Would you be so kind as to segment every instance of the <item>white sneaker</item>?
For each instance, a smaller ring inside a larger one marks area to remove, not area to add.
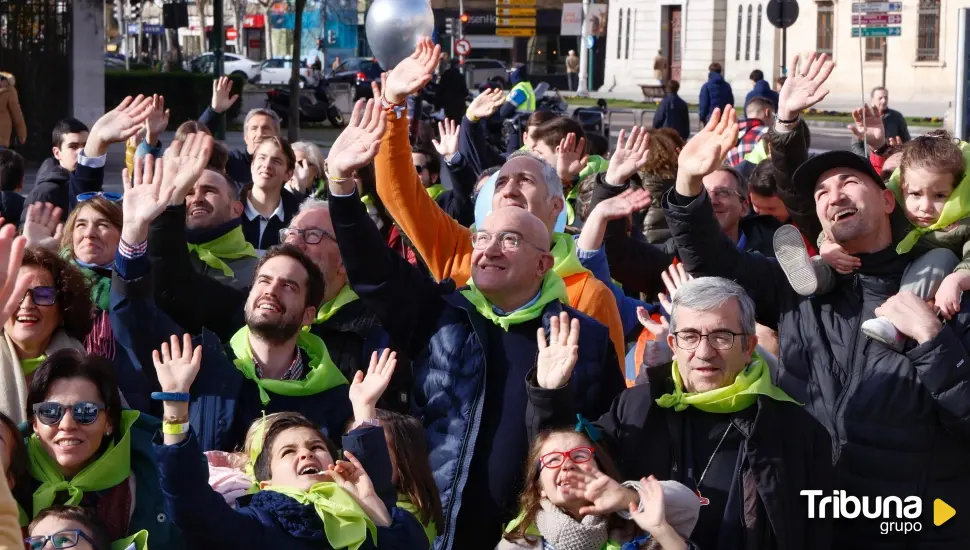
[[[800,231],[794,225],[785,225],[776,230],[773,239],[773,245],[776,258],[795,292],[803,296],[813,296],[817,290],[819,282]]]
[[[902,351],[905,344],[906,337],[886,318],[882,317],[878,317],[862,322],[861,331],[867,336],[883,343],[897,351]]]

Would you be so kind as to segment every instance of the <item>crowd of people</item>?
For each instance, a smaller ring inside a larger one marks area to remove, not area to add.
[[[0,547],[111,549],[223,548],[663,550],[702,549],[962,549],[970,546],[970,522],[932,523],[936,498],[960,511],[970,504],[970,389],[968,315],[962,292],[969,289],[968,146],[941,132],[915,138],[883,113],[884,89],[856,113],[854,149],[809,156],[809,129],[799,114],[822,100],[833,63],[824,54],[797,60],[778,92],[760,78],[745,101],[743,121],[713,76],[700,132],[633,127],[607,152],[571,118],[536,111],[526,124],[517,150],[501,152],[486,139],[488,121],[529,107],[516,91],[484,90],[457,119],[426,129],[409,121],[408,100],[429,84],[439,63],[440,47],[422,38],[414,53],[373,84],[373,99],[361,99],[325,157],[315,144],[286,142],[274,112],[255,108],[244,117],[245,150],[228,150],[208,129],[236,100],[226,79],[214,81],[211,107],[162,143],[169,116],[162,96],[129,97],[89,127],[70,118],[53,128],[54,150],[31,193],[0,226],[0,425]],[[104,191],[106,152],[116,142],[127,146],[122,194]],[[0,151],[0,185],[23,184],[23,161],[12,151]]]

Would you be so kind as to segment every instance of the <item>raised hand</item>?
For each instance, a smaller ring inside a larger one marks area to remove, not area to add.
[[[721,166],[729,152],[736,146],[738,131],[737,114],[735,109],[729,105],[722,111],[716,108],[712,114],[707,125],[696,135],[685,144],[678,158],[678,192],[686,196],[695,196],[700,193],[702,186],[701,179]]]
[[[505,101],[505,95],[504,90],[492,88],[485,91],[476,96],[466,110],[466,116],[471,120],[482,120],[489,117],[501,108]]]
[[[392,378],[397,362],[397,354],[386,347],[379,357],[376,351],[372,353],[369,366],[366,375],[361,371],[356,372],[349,389],[349,398],[351,402],[356,423],[377,418],[376,409],[376,403],[387,388]]]
[[[350,451],[345,451],[344,455],[348,460],[338,460],[329,470],[330,477],[356,501],[375,524],[379,526],[388,526],[391,522],[391,516],[383,502],[377,494],[372,481],[356,457]]]
[[[232,105],[239,98],[238,94],[232,96],[232,80],[224,76],[218,79],[213,81],[213,88],[210,108],[217,113],[222,113],[228,110]]]
[[[360,99],[355,106],[349,124],[339,135],[330,149],[326,164],[327,176],[332,191],[342,195],[351,191],[355,183],[349,180],[357,170],[370,163],[377,155],[386,126],[386,113],[378,101],[371,99],[366,101]]]
[[[296,162],[293,175],[289,183],[289,187],[301,193],[306,193],[312,184],[312,180],[310,166],[307,160],[305,159]]]
[[[804,63],[800,65],[800,57],[796,55],[793,62],[791,71],[779,94],[779,104],[778,117],[784,120],[790,120],[803,110],[812,107],[824,99],[830,91],[823,86],[834,68],[834,62],[828,60],[828,56],[824,54],[819,55],[812,53]]]
[[[185,198],[192,190],[195,184],[204,171],[210,159],[214,142],[213,137],[202,133],[193,133],[186,136],[184,140],[174,140],[164,155],[164,175],[163,184],[166,189],[171,189],[172,193],[169,197],[170,205],[178,205],[184,203]]]
[[[25,295],[29,279],[25,277],[18,281],[18,273],[22,263],[24,250],[27,243],[26,238],[17,235],[16,227],[13,223],[4,225],[4,220],[0,217],[0,260],[0,302],[3,306],[0,316],[3,320],[9,319],[18,308]]]
[[[853,110],[852,114],[854,123],[849,125],[848,128],[858,140],[865,141],[870,148],[875,149],[881,148],[886,142],[885,127],[881,116],[870,105],[865,105],[864,107]]]
[[[559,176],[563,181],[571,181],[576,178],[586,165],[588,158],[586,150],[586,142],[585,138],[581,138],[577,139],[575,134],[571,133],[564,137],[556,149],[557,159],[556,169]]]
[[[122,230],[122,238],[126,243],[139,244],[147,240],[148,227],[168,206],[175,188],[163,186],[163,159],[155,159],[151,154],[144,157],[136,157],[131,182],[124,181],[124,198],[122,202],[124,224]]]
[[[440,141],[432,139],[432,144],[440,155],[447,161],[455,155],[458,150],[459,128],[455,121],[447,119],[443,122],[438,122]]]
[[[621,484],[593,466],[592,472],[577,468],[560,473],[561,489],[562,493],[575,499],[585,500],[590,504],[579,509],[579,515],[595,515],[604,516],[627,509],[630,504],[636,502],[637,496],[635,491],[625,488]]]
[[[672,300],[679,289],[694,278],[694,277],[687,272],[683,264],[678,262],[670,265],[666,271],[662,272],[661,276],[667,290],[667,294],[658,294],[661,305],[668,315],[672,315],[672,308],[670,300]]]
[[[666,349],[665,353],[659,354],[645,362],[650,366],[656,366],[670,361],[669,348],[667,345],[666,340],[669,333],[669,323],[662,315],[658,322],[654,321],[647,310],[641,306],[636,309],[637,318],[641,325],[654,336],[654,341]]]
[[[154,147],[158,141],[159,137],[166,129],[169,121],[170,111],[165,108],[164,96],[153,95],[153,107],[148,118],[144,123],[146,134],[146,140],[150,146]]]
[[[61,208],[48,202],[41,203],[36,202],[29,205],[23,231],[28,247],[45,249],[55,252],[59,251],[64,225],[60,220],[63,213]]]
[[[419,41],[415,50],[410,57],[406,58],[389,72],[383,89],[385,100],[391,104],[402,104],[408,96],[423,88],[432,78],[437,67],[441,49],[439,45],[434,45],[429,37],[423,37]]]
[[[84,151],[85,157],[92,158],[102,156],[107,152],[107,147],[113,143],[124,142],[139,131],[152,112],[153,108],[153,98],[139,95],[134,98],[128,96],[114,109],[104,114],[92,127],[89,134],[89,138],[85,145]]]
[[[578,359],[578,346],[580,326],[577,318],[570,321],[568,313],[562,312],[559,316],[550,318],[549,327],[549,341],[547,345],[544,329],[540,327],[537,331],[537,342],[539,351],[536,366],[539,387],[546,389],[557,389],[563,387],[568,381]]]
[[[627,140],[624,129],[620,131],[616,148],[610,159],[609,166],[605,178],[607,185],[621,185],[646,165],[650,136],[646,128],[634,126],[631,130]]]
[[[606,220],[614,220],[624,218],[632,214],[648,207],[652,202],[651,194],[647,190],[640,188],[630,188],[619,195],[600,202],[591,212],[590,216],[596,215]]]
[[[163,392],[188,393],[200,370],[202,354],[202,345],[196,346],[193,350],[191,334],[183,334],[181,345],[178,336],[172,335],[169,342],[163,342],[158,350],[153,351],[152,357],[159,384]]]

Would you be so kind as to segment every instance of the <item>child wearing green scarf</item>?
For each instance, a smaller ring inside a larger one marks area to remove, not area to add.
[[[166,509],[189,539],[201,546],[243,549],[373,549],[385,544],[411,548],[428,548],[428,540],[416,519],[394,505],[396,495],[391,479],[390,461],[383,430],[377,424],[374,405],[389,382],[397,361],[386,352],[380,360],[374,355],[366,378],[359,372],[350,390],[356,418],[365,421],[344,437],[344,446],[358,449],[356,454],[347,453],[343,461],[332,442],[310,421],[298,413],[277,413],[256,421],[247,438],[253,475],[258,485],[248,505],[235,510],[208,484],[208,469],[200,459],[201,448],[188,423],[189,407],[185,398],[201,366],[201,347],[183,349],[175,340],[170,351],[166,345],[154,363],[165,395],[162,442],[156,440],[155,451],[159,464],[159,475],[166,499]]]

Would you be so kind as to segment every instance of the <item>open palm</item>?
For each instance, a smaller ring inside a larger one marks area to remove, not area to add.
[[[36,202],[29,205],[23,230],[23,234],[27,241],[28,246],[34,248],[41,248],[57,252],[59,248],[64,225],[61,221],[62,209],[48,202]]]
[[[458,148],[459,131],[456,122],[450,119],[446,119],[445,121],[438,124],[439,129],[440,141],[432,139],[432,144],[440,155],[447,160],[450,160],[453,155],[457,152]]]
[[[566,181],[570,181],[576,178],[586,165],[588,158],[586,151],[586,142],[585,138],[579,138],[577,141],[576,134],[570,133],[562,140],[556,150],[557,156],[557,172],[562,180]]]
[[[600,202],[594,209],[591,215],[597,215],[607,220],[614,220],[623,218],[648,207],[652,201],[651,195],[648,190],[637,188],[631,188],[617,196]]]
[[[180,204],[191,191],[207,165],[211,155],[214,142],[213,138],[207,134],[195,133],[187,135],[183,141],[175,140],[164,155],[164,186],[173,190],[171,198],[173,204]]]
[[[145,126],[147,134],[156,138],[167,128],[170,116],[170,110],[165,108],[165,102],[164,97],[157,94],[153,96],[153,107],[148,118],[145,122]],[[156,143],[150,143],[153,147]]]
[[[834,62],[828,61],[828,56],[824,54],[819,55],[811,53],[805,63],[800,65],[800,57],[796,55],[791,73],[779,93],[779,100],[780,112],[798,113],[817,104],[828,95],[829,90],[822,87],[834,68]]]
[[[377,352],[373,352],[366,375],[360,371],[356,373],[349,390],[349,398],[356,412],[362,407],[373,408],[388,386],[392,378],[397,362],[397,353],[385,348],[378,359]]]
[[[715,109],[708,123],[704,129],[686,143],[678,158],[678,171],[692,177],[702,177],[711,173],[721,165],[729,152],[736,146],[738,128],[737,119],[737,114],[733,106],[726,106],[723,114],[720,109]]]
[[[644,128],[635,126],[631,129],[628,140],[624,130],[620,131],[616,149],[611,157],[606,175],[606,182],[612,185],[621,185],[641,169],[646,164],[650,139],[648,131]]]
[[[17,235],[16,225],[12,224],[3,225],[5,221],[0,217],[0,260],[0,303],[3,307],[0,316],[4,319],[9,319],[17,309],[25,296],[29,279],[25,277],[19,280],[17,275],[22,263],[24,251],[27,243],[25,237]]]
[[[386,126],[386,115],[379,102],[371,99],[366,101],[360,99],[355,106],[349,124],[339,135],[330,149],[327,160],[327,169],[330,176],[336,178],[349,178],[357,170],[370,163],[377,155]]]
[[[138,132],[142,125],[149,117],[153,110],[153,98],[139,95],[135,98],[127,97],[115,108],[102,116],[91,129],[91,134],[96,135],[104,142],[109,143],[123,142]]]
[[[142,158],[136,158],[134,162],[134,173],[131,178],[131,184],[126,180],[124,184],[124,199],[122,203],[124,220],[134,225],[150,223],[168,207],[174,189],[162,185],[164,168],[161,159],[154,159],[152,155],[148,155]]]
[[[467,116],[481,120],[489,117],[497,111],[505,103],[505,94],[502,89],[492,88],[481,93],[473,99],[466,112]]]
[[[544,329],[540,327],[537,332],[537,343],[539,351],[537,359],[537,378],[540,387],[546,389],[555,389],[563,387],[568,381],[578,359],[579,323],[578,319],[570,320],[568,314],[564,312],[559,316],[550,318],[549,327],[549,340],[547,344]]]
[[[191,336],[184,333],[181,344],[178,336],[172,335],[169,342],[163,342],[159,350],[155,350],[152,357],[160,387],[165,392],[188,393],[200,370],[202,355],[202,346],[197,346],[193,349]]]
[[[858,140],[863,140],[872,148],[878,149],[886,143],[885,127],[881,116],[879,116],[871,106],[865,105],[864,107],[853,110],[853,124],[849,125],[848,128]]]
[[[412,55],[402,61],[388,74],[384,90],[385,98],[389,103],[400,104],[410,95],[421,89],[430,82],[438,63],[441,49],[439,45],[434,45],[429,37],[423,37],[419,41],[415,50]]]

